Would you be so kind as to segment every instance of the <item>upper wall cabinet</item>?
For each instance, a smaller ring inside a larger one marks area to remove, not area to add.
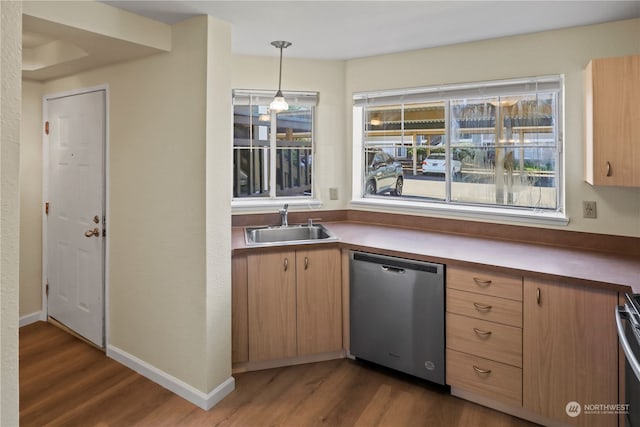
[[[599,59],[592,60],[588,65],[586,71],[586,114],[585,181],[593,185],[640,187],[640,55]]]

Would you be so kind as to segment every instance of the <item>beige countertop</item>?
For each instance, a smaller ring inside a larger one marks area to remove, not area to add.
[[[447,264],[471,263],[485,265],[491,268],[517,270],[523,275],[558,280],[565,280],[569,283],[601,287],[621,292],[628,292],[630,287],[634,293],[640,293],[640,258],[608,253],[512,241],[492,239],[403,228],[344,221],[345,222],[322,223],[339,238],[339,245],[344,248],[432,261]],[[232,231],[232,246],[233,254],[248,253],[259,250],[273,250],[275,247],[263,248],[246,247],[243,227],[234,227]],[[321,243],[318,245],[335,245],[335,243]]]

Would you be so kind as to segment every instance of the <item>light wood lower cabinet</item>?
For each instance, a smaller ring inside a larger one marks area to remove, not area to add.
[[[568,402],[577,402],[581,405],[618,404],[618,349],[614,311],[617,301],[617,293],[598,289],[572,286],[556,282],[525,279],[524,286],[523,385],[523,402],[524,408],[551,419],[571,425],[588,426],[617,426],[617,415],[586,414],[584,408],[578,417],[569,417],[566,412]]]
[[[473,355],[452,350],[447,350],[446,356],[447,371],[452,372],[451,377],[455,386],[515,406],[520,406],[522,402],[522,369],[513,366]]]
[[[522,301],[522,276],[514,274],[498,273],[493,271],[480,269],[476,267],[472,268],[462,267],[447,267],[446,285],[448,289],[456,289],[462,291],[497,297],[517,301]]]
[[[251,255],[247,256],[248,276],[248,319],[249,361],[260,361],[286,358],[296,356],[297,351],[296,342],[296,255],[295,251]]]
[[[447,328],[447,344],[449,348],[518,367],[522,367],[522,329],[487,321],[467,317],[447,312],[446,318]]]
[[[495,275],[489,271],[453,267],[447,269],[447,383],[481,401],[486,399],[499,404],[508,404],[514,414],[525,417],[533,416],[537,422],[584,426],[617,426],[618,418],[616,414],[598,414],[598,405],[618,404],[618,349],[614,310],[618,300],[618,293],[594,288],[574,286],[559,282],[536,280],[507,274]],[[571,418],[566,409],[569,402],[577,402],[583,413]]]
[[[339,249],[332,250],[313,249],[315,250],[300,250],[296,251],[297,295],[297,356],[337,351],[342,350],[341,259]]]
[[[469,317],[475,318],[506,325],[522,328],[522,302],[475,293],[460,291],[450,288],[447,291],[447,309],[449,312],[456,313]]]
[[[446,331],[447,383],[453,387],[480,395],[501,403],[521,407],[522,400],[522,276],[496,273],[488,270],[447,267],[447,297]]]
[[[284,251],[252,254],[233,258],[232,327],[232,363],[269,361],[325,353],[342,351],[342,263],[339,249],[308,249],[310,250]]]

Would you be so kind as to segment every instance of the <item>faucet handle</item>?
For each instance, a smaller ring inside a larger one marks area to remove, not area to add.
[[[307,222],[307,226],[309,227],[313,226],[313,221],[318,221],[323,219],[321,218],[308,218]]]

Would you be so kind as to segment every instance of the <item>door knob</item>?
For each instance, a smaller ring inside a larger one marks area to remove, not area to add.
[[[97,227],[91,230],[88,230],[83,234],[87,237],[94,237],[92,236],[98,237],[100,234],[100,232],[98,228]]]

